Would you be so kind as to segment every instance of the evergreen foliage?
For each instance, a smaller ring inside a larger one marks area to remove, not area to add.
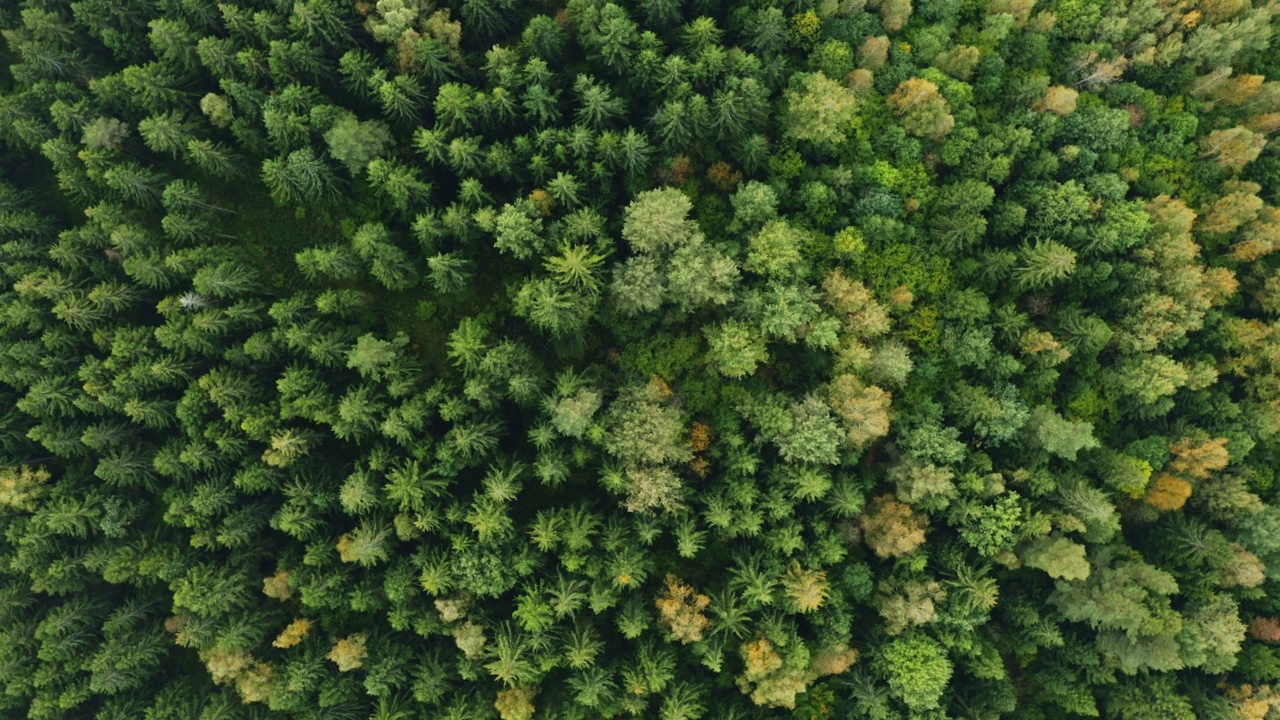
[[[14,0],[0,4],[0,714],[4,718],[105,720],[763,718],[1280,718],[1280,219],[1280,56],[1275,42],[1280,5],[1266,1],[892,0],[438,0]]]

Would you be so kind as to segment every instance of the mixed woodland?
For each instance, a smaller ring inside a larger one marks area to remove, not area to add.
[[[0,717],[36,720],[996,719],[1259,720],[1280,718],[1280,52],[1278,0],[14,0],[0,7]]]

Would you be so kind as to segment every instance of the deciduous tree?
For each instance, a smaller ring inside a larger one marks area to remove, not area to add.
[[[886,98],[886,102],[891,109],[901,117],[902,127],[911,134],[938,140],[948,134],[956,123],[946,99],[940,93],[937,84],[922,78],[914,77],[904,81]]]
[[[845,137],[857,109],[857,100],[851,92],[834,80],[820,73],[811,73],[793,79],[793,84],[784,95],[786,109],[783,122],[786,134],[798,140],[824,144],[837,143]]]
[[[911,508],[886,495],[876,498],[861,518],[861,527],[864,540],[879,557],[885,558],[901,556],[911,552],[924,543],[927,526],[926,517],[914,514]]]

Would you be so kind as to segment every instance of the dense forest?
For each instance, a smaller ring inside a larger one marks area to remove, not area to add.
[[[1259,720],[1280,718],[1280,128],[1280,0],[9,0],[0,6],[0,717],[37,720],[982,719]]]

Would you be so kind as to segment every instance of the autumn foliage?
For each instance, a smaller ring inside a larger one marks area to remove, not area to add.
[[[672,575],[666,577],[666,590],[655,602],[663,622],[669,626],[672,636],[686,644],[701,640],[704,632],[710,624],[710,620],[704,613],[710,603],[710,597],[696,593],[692,587],[684,583]]]
[[[874,499],[860,521],[864,541],[877,556],[884,558],[900,556],[911,552],[924,543],[928,523],[925,518],[914,513],[909,506],[896,501],[890,496],[885,495]]]
[[[1277,0],[725,0],[456,0],[9,0],[0,3],[0,619],[0,718],[124,720],[496,720],[971,718],[1188,720],[1280,717],[1280,477],[1280,41]]]

